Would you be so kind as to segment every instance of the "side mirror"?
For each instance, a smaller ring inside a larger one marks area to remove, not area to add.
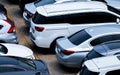
[[[120,24],[120,19],[118,17],[116,20],[117,25],[118,24]]]

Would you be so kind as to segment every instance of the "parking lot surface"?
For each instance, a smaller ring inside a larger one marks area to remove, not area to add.
[[[22,14],[18,5],[19,4],[15,4],[8,2],[10,0],[0,0],[0,3],[4,5],[8,12],[8,13],[13,19],[15,23],[17,34],[19,40],[19,44],[24,45],[32,49],[34,53],[36,59],[40,59],[44,60],[47,64],[51,75],[76,75],[79,70],[79,69],[68,68],[60,65],[57,61],[55,54],[56,53],[50,53],[49,49],[44,49],[36,47],[32,41],[30,40],[29,31],[29,26],[28,28],[24,21],[22,15]]]

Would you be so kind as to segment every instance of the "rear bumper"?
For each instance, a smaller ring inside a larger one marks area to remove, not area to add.
[[[0,41],[6,42],[9,43],[16,43],[17,44],[18,43],[18,39],[16,33],[9,33],[5,34],[0,34]]]

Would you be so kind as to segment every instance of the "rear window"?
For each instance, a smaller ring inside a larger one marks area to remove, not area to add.
[[[0,44],[0,53],[6,54],[8,51],[8,49],[4,46]]]
[[[98,75],[100,73],[89,71],[86,66],[84,66],[81,71],[80,74],[81,75]]]
[[[118,42],[106,44],[107,47],[111,50],[116,49],[120,49],[120,41]]]
[[[100,57],[104,56],[98,53],[94,50],[93,50],[89,52],[87,56],[86,55],[87,60],[99,57]]]
[[[38,0],[34,2],[34,3],[36,7],[48,4],[51,4],[55,2],[55,0]]]
[[[78,45],[87,40],[92,37],[84,30],[82,30],[78,32],[68,37],[68,38],[73,44]]]

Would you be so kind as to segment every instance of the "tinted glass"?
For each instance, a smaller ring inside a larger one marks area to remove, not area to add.
[[[0,73],[5,72],[9,72],[20,71],[24,71],[24,69],[17,68],[12,66],[13,67],[0,67]]]
[[[81,75],[98,75],[100,73],[90,71],[84,66],[81,71],[80,74]]]
[[[23,59],[25,60],[21,59],[18,59],[19,65],[25,68],[25,69],[32,70],[30,69],[35,70],[36,68],[36,66],[32,60]]]
[[[0,44],[0,52],[4,54],[6,54],[8,51],[6,47]]]
[[[114,35],[110,35],[99,37],[90,42],[91,45],[94,46],[107,42],[113,41],[116,40],[120,40],[120,34],[112,34]]]
[[[73,14],[61,15],[57,16],[47,17],[41,15],[37,13],[36,14],[34,18],[33,17],[33,22],[37,24],[49,24],[60,23],[64,23],[79,24],[85,24],[89,23],[87,24],[92,23],[103,23],[112,22],[116,22],[117,17],[116,16],[109,13],[101,12],[93,12],[89,13],[83,13]]]
[[[68,37],[68,38],[73,44],[78,45],[87,40],[92,37],[84,30],[82,30],[78,32]]]
[[[36,0],[38,1],[34,1],[36,2],[34,3],[36,7],[48,4],[51,4],[55,2],[55,0]]]
[[[91,51],[90,51],[86,57],[87,59],[88,60],[94,58],[100,57],[104,56],[98,53],[94,50],[93,50]]]
[[[113,70],[115,71],[111,71],[105,74],[106,75],[120,75],[120,70]]]
[[[110,43],[105,45],[111,50],[116,49],[120,49],[120,42],[116,43],[118,42],[114,43]]]

